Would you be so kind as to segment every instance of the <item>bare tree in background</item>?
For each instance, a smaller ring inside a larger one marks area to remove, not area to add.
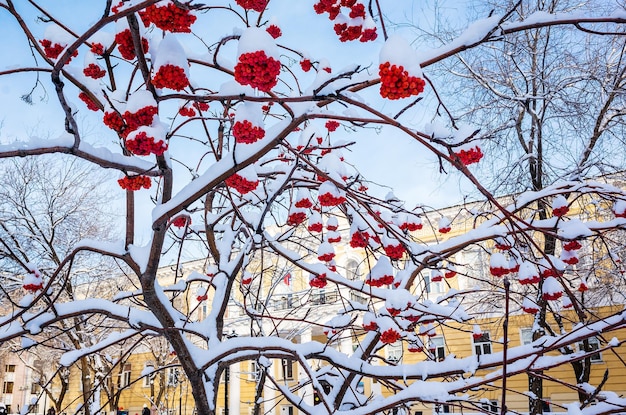
[[[456,60],[449,60],[440,68],[447,73],[449,91],[457,95],[458,101],[450,106],[455,123],[471,123],[482,127],[480,134],[491,162],[479,174],[487,180],[490,191],[501,195],[516,194],[526,191],[540,191],[562,180],[582,180],[607,175],[621,184],[625,152],[615,150],[624,146],[626,105],[626,65],[624,61],[625,38],[623,30],[610,25],[591,28],[575,22],[571,25],[533,28],[527,31],[504,35],[497,41],[458,55]],[[573,13],[588,14],[600,10],[611,12],[615,5],[609,2],[552,0],[537,2],[513,1],[484,3],[472,11],[478,16],[510,12],[515,19],[525,19],[543,13]],[[589,258],[577,266],[575,276],[599,282],[597,275],[606,275],[605,270],[595,273],[603,262],[612,260],[594,250],[589,250]],[[557,322],[561,321],[558,310],[548,308],[548,302],[537,296],[541,311],[537,316],[535,339],[546,331],[553,333],[560,331],[563,327],[551,327],[546,321],[546,313],[552,313]],[[532,414],[542,413],[543,383],[541,373],[536,376],[530,374],[530,390],[539,399],[530,399]],[[591,362],[587,359],[571,362],[579,383],[589,382]],[[607,290],[625,283],[619,273],[607,284],[597,284],[596,300],[606,298]],[[557,247],[557,238],[546,234],[541,252],[553,256]],[[538,201],[538,219],[549,219],[552,209],[548,202]],[[578,398],[584,403],[588,395],[581,393]],[[581,322],[590,317],[580,313]],[[565,352],[572,353],[572,348],[564,348]],[[618,244],[613,243],[611,249],[616,249]]]

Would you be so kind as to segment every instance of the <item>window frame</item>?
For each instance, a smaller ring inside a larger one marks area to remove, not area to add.
[[[248,380],[252,381],[257,382],[260,380],[261,374],[261,367],[256,360],[251,360],[249,363],[249,367],[250,371],[248,373]]]
[[[590,347],[589,357],[591,363],[602,363],[603,361],[602,356],[602,352],[598,351],[594,353],[591,353],[600,349],[600,342],[596,336],[586,339],[589,343]],[[579,351],[584,351],[584,344],[582,341],[577,344]]]
[[[490,336],[490,332],[486,331],[482,333],[482,334],[480,339],[474,339],[472,336],[472,342],[474,355],[478,357],[485,355],[492,354],[493,352],[492,342]],[[484,350],[488,347],[488,351]]]
[[[498,400],[494,399],[488,399],[490,400],[485,399],[485,401],[481,401],[480,404],[481,408],[489,413],[498,413],[499,409],[499,404]]]
[[[122,389],[130,386],[131,381],[132,367],[130,363],[124,363],[122,367],[122,371],[119,373],[118,378],[118,389]]]
[[[13,394],[14,388],[14,382],[12,381],[4,381],[3,384],[3,394]]]
[[[530,327],[522,327],[524,328],[520,328],[520,345],[527,345],[532,343],[533,339],[532,340],[533,334],[533,329]],[[524,333],[529,333],[530,335],[529,337]]]
[[[293,380],[294,378],[294,372],[295,360],[293,359],[287,358],[283,358],[282,360],[281,358],[281,363],[282,379],[285,380]]]
[[[179,380],[180,372],[178,367],[171,367],[167,369],[167,374],[166,385],[171,387],[179,385],[178,384]]]
[[[398,364],[402,362],[403,354],[403,345],[401,340],[386,345],[386,352],[388,361],[393,363]]]
[[[434,336],[429,340],[430,344],[435,346],[435,351],[433,352],[433,356],[435,359],[435,361],[441,361],[445,360],[446,355],[445,346],[445,339],[443,336],[439,335],[440,336]],[[435,344],[439,342],[442,344]]]

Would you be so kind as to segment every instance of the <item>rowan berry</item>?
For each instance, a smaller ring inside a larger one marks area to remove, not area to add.
[[[166,5],[162,6],[152,5],[146,8],[143,12],[138,12],[145,26],[147,26],[151,23],[161,30],[172,32],[187,33],[191,32],[190,26],[196,21],[197,17],[192,14],[190,10],[180,8],[174,2],[170,2]]]
[[[86,105],[89,110],[95,111],[99,111],[100,108],[98,107],[97,103],[92,100],[85,92],[80,92],[79,97]]]
[[[277,83],[277,78],[280,72],[280,62],[272,57],[268,57],[264,51],[257,51],[242,54],[239,58],[239,61],[234,68],[235,76],[235,80],[242,85],[249,85],[264,92],[269,92]]]
[[[265,131],[261,127],[253,125],[250,121],[246,120],[242,121],[238,121],[233,125],[232,132],[235,139],[237,143],[250,144],[255,142],[261,139],[265,136]]]
[[[87,67],[83,69],[83,72],[85,76],[90,77],[94,79],[99,79],[105,76],[106,75],[106,71],[104,70],[98,65],[94,63],[90,63]]]
[[[115,35],[115,41],[118,45],[118,49],[123,58],[128,60],[132,60],[136,57],[134,45],[132,39],[132,35],[129,29],[125,29]],[[143,52],[146,53],[149,48],[149,44],[146,38],[145,40],[142,36],[141,40]]]
[[[166,64],[159,67],[156,73],[152,79],[152,82],[155,87],[160,89],[167,88],[178,91],[182,90],[189,85],[189,81],[185,72],[184,69],[178,66],[170,64]]]
[[[425,83],[423,79],[414,76],[410,76],[403,66],[392,65],[389,61],[379,65],[379,73],[381,81],[381,86],[380,93],[382,97],[394,100],[420,94],[424,89]]]

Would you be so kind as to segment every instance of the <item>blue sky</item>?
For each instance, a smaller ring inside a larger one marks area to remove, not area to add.
[[[417,143],[409,141],[398,132],[386,128],[379,135],[368,130],[347,136],[347,140],[359,141],[350,157],[365,177],[380,184],[393,185],[393,191],[411,207],[420,204],[437,207],[458,203],[469,188],[460,189],[457,178],[439,175],[437,160],[423,150]],[[361,44],[357,41],[350,44],[350,53],[345,53],[346,45],[339,42],[332,29],[332,23],[324,16],[316,15],[312,9],[313,1],[271,0],[268,17],[275,16],[287,42],[301,48],[312,57],[328,59],[335,70],[353,64],[355,55],[362,63],[371,63],[375,72],[378,64],[378,51],[382,45],[382,37],[373,44]],[[4,144],[15,139],[25,139],[31,135],[55,137],[63,131],[63,117],[52,88],[47,84],[45,90],[39,86],[32,94],[33,105],[29,105],[19,98],[30,91],[35,84],[35,78],[31,73],[0,77],[0,117],[3,123],[0,133],[0,143]],[[79,32],[92,24],[102,13],[102,1],[45,0],[38,2],[62,20],[71,22],[71,28]],[[0,43],[0,56],[4,57],[0,68],[35,65],[23,37],[15,38],[15,22],[3,9],[0,13],[0,36],[11,41]],[[432,24],[432,5],[428,2],[408,2],[398,8],[395,0],[382,0],[381,5],[391,22],[407,21],[427,26]],[[115,138],[107,128],[101,124],[101,115],[88,112],[79,100],[75,99],[75,105],[79,112],[78,121],[84,136],[97,145],[114,147]],[[414,127],[421,128],[432,112],[429,108],[432,104],[427,91],[424,99],[405,120]],[[233,33],[233,26],[214,18],[215,25],[205,29],[212,35]],[[28,13],[25,18],[29,24],[34,23],[35,33],[41,38],[47,24],[36,20],[36,13]],[[410,39],[414,35],[412,29],[406,26],[389,26],[389,32],[399,30]],[[382,111],[396,112],[398,104],[392,103]],[[465,2],[454,2],[453,7],[445,12],[459,13],[454,9]],[[80,56],[72,63],[82,65],[82,57]],[[49,76],[45,73],[41,73],[42,79]],[[438,2],[444,5],[450,2]],[[408,9],[411,16],[406,15]]]

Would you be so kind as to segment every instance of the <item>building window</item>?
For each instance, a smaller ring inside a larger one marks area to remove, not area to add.
[[[326,292],[323,288],[312,294],[312,302],[315,304],[326,304]]]
[[[400,362],[402,358],[403,352],[402,342],[400,341],[396,341],[395,343],[389,344],[386,346],[387,350],[387,359],[392,363],[398,363]]]
[[[438,270],[430,270],[430,275],[425,276],[424,278],[426,293],[430,294],[431,293],[444,293],[444,288],[442,281],[437,281],[433,282],[432,280],[434,275],[440,276],[441,272]]]
[[[346,264],[346,275],[348,279],[355,280],[360,279],[361,275],[360,276],[359,266],[358,262],[352,259],[350,259]]]
[[[430,339],[429,344],[429,348],[433,356],[436,361],[443,361],[445,358],[445,344],[443,336],[435,336]]]
[[[599,340],[596,337],[592,337],[588,339],[589,347],[589,351],[599,350],[600,346]],[[602,357],[600,352],[598,352],[590,355],[590,361],[593,363],[602,362]],[[585,350],[583,341],[577,344],[580,351],[584,351]]]
[[[32,383],[31,385],[31,389],[30,393],[33,395],[37,395],[41,393],[41,387],[40,385],[36,383]]]
[[[169,368],[167,371],[167,385],[170,386],[175,386],[179,383],[180,379],[179,369],[177,368]]]
[[[276,309],[278,310],[291,309],[294,307],[296,298],[292,293],[288,293],[282,295],[279,300],[276,301]]]
[[[153,381],[155,375],[154,370],[154,366],[151,364],[146,364],[145,368],[144,369],[145,376],[143,378],[143,387],[150,387]]]
[[[488,332],[484,332],[480,337],[473,339],[474,347],[475,356],[479,356],[492,353],[491,340]]]
[[[282,405],[280,411],[280,415],[294,415],[294,407],[291,405]]]
[[[123,369],[121,373],[118,378],[118,387],[121,388],[127,387],[130,385],[131,377],[131,364],[127,364],[129,363],[123,365]]]
[[[282,359],[282,378],[286,380],[290,380],[293,379],[293,373],[294,363],[295,363],[293,359]]]
[[[497,413],[498,411],[498,401],[496,400],[489,400],[485,399],[481,401],[481,406],[483,410],[492,413]]]
[[[444,404],[436,404],[434,408],[435,413],[439,414],[442,413],[452,413],[452,408],[450,405]]]
[[[200,304],[199,309],[199,320],[203,320],[206,318],[208,309],[206,301],[204,301]]]
[[[10,365],[5,365],[5,372],[8,373],[14,373],[15,371],[16,366],[13,364],[8,364]]]
[[[258,381],[260,380],[261,374],[261,368],[256,361],[251,361],[250,364],[250,370],[248,376],[249,380]]]
[[[368,296],[358,291],[350,291],[350,301],[356,302],[362,304],[367,304],[369,299]]]
[[[12,394],[13,392],[14,382],[4,382],[3,387],[3,393],[6,394]]]
[[[533,339],[533,329],[531,328],[522,328],[520,332],[520,341],[522,345],[526,345],[532,343]]]

